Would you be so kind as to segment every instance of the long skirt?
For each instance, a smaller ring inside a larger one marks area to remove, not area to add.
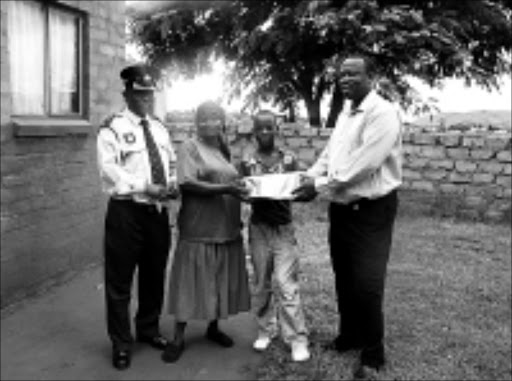
[[[177,245],[169,279],[168,306],[168,311],[178,321],[186,321],[192,319],[198,319],[209,320],[225,318],[238,312],[249,311],[250,307],[250,296],[244,246],[241,238],[223,243],[216,243],[194,242],[183,239],[178,239]]]

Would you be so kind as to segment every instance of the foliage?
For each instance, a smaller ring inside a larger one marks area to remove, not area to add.
[[[510,55],[512,51],[511,6],[504,0],[326,0],[316,1],[294,0],[239,0],[226,2],[202,1],[202,6],[190,7],[168,6],[157,14],[134,17],[131,22],[132,40],[139,44],[148,60],[163,69],[177,71],[189,75],[209,70],[210,57],[224,57],[230,64],[230,96],[240,95],[243,89],[251,89],[247,102],[257,104],[261,100],[272,100],[283,107],[289,107],[301,99],[306,103],[311,125],[320,125],[320,101],[329,96],[331,100],[327,126],[333,125],[341,108],[343,97],[336,84],[336,67],[348,53],[362,53],[373,57],[378,72],[386,81],[378,88],[387,96],[399,100],[404,108],[417,107],[418,99],[405,79],[407,75],[415,76],[434,86],[438,86],[444,77],[462,77],[468,84],[475,83],[490,89],[498,86],[497,79],[504,73],[510,72]]]

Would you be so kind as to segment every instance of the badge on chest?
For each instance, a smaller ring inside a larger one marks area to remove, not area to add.
[[[123,134],[123,137],[125,141],[127,144],[131,144],[135,143],[136,139],[135,134],[131,132],[130,132]]]

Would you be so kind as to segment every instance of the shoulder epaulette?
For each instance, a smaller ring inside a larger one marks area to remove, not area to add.
[[[104,119],[100,124],[98,130],[98,132],[102,130],[103,129],[108,129],[113,132],[116,137],[116,139],[118,139],[118,135],[116,131],[111,127],[112,122],[114,119],[122,117],[122,115],[118,113],[113,113]]]

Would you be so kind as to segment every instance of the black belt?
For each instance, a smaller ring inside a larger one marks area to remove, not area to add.
[[[131,206],[141,209],[146,210],[151,212],[156,211],[156,212],[161,211],[165,211],[167,210],[167,206],[162,204],[160,206],[160,210],[157,204],[151,203],[138,202],[134,200],[131,198],[117,198],[111,197],[111,202],[120,203]]]
[[[389,198],[394,197],[397,192],[395,189],[387,194],[378,198],[372,198],[374,199],[366,198],[362,198],[352,201],[347,204],[336,204],[346,208],[353,210],[358,210],[366,205],[369,205],[378,203],[384,201]]]

